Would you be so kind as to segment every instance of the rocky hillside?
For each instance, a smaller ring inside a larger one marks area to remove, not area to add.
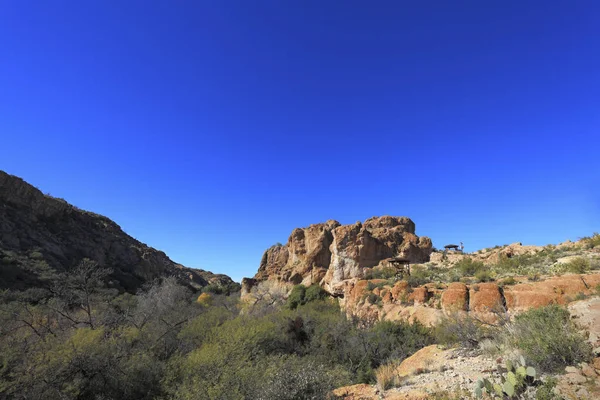
[[[84,258],[92,259],[100,265],[112,269],[112,284],[121,290],[134,291],[144,283],[163,276],[175,276],[188,285],[198,288],[212,283],[227,284],[232,282],[228,276],[214,274],[207,271],[187,268],[174,262],[163,253],[144,244],[127,235],[117,224],[106,217],[79,209],[63,200],[46,195],[36,188],[19,178],[0,171],[0,289],[23,289],[47,284],[59,274],[74,267]]]
[[[333,220],[303,228],[293,229],[286,245],[276,245],[265,251],[258,271],[254,278],[245,280],[246,291],[257,282],[272,280],[284,283],[309,285],[315,282],[325,287],[331,292],[335,292],[337,287],[346,280],[365,276],[371,269],[383,265],[392,258],[399,258],[409,260],[413,263],[427,262],[432,249],[432,244],[429,238],[415,236],[415,223],[407,217],[382,216],[368,219],[363,223],[359,222],[351,225],[343,225]]]

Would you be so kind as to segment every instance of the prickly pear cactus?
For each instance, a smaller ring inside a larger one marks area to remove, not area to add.
[[[513,364],[509,359],[506,363],[506,375],[501,376],[501,382],[492,382],[487,379],[479,379],[476,383],[474,391],[475,398],[482,399],[484,394],[493,399],[517,399],[520,395],[526,391],[528,386],[535,384],[536,375],[536,371],[532,366],[527,366],[523,357],[521,356],[519,361]]]

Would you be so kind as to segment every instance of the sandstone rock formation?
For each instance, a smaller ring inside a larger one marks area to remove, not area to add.
[[[194,287],[204,286],[210,283],[226,284],[233,283],[229,277],[197,269],[187,268],[170,260],[165,254],[138,241],[123,232],[117,224],[106,217],[79,209],[62,200],[47,195],[19,178],[0,171],[0,288],[21,289],[44,284],[51,275],[71,269],[86,257],[114,270],[111,277],[117,288],[134,291],[144,283],[163,276],[177,276],[181,281]]]
[[[333,220],[303,228],[294,229],[286,244],[273,246],[264,253],[258,272],[254,278],[256,281],[275,280],[297,284],[301,283],[307,285],[318,283],[333,291],[335,287],[345,280],[364,276],[365,269],[379,266],[381,262],[391,258],[400,257],[415,263],[428,261],[432,248],[431,239],[415,236],[415,225],[409,218],[384,216],[371,218],[362,223],[358,222],[351,225],[343,225]]]
[[[343,286],[344,296],[340,300],[340,305],[350,315],[354,315],[368,322],[383,319],[417,321],[430,326],[437,324],[445,316],[457,314],[473,316],[480,320],[492,323],[496,321],[499,313],[506,313],[510,316],[529,309],[554,304],[566,305],[579,297],[593,295],[600,284],[600,273],[590,273],[550,277],[542,281],[530,282],[520,277],[518,283],[501,287],[495,282],[467,284],[459,282],[445,284],[433,283],[410,289],[406,281],[399,281],[392,285],[383,280],[361,280],[356,278],[345,281]],[[371,302],[373,293],[378,301]]]

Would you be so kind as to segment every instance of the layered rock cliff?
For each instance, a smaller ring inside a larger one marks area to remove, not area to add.
[[[363,223],[359,222],[349,225],[343,225],[333,220],[303,228],[294,229],[285,245],[277,245],[270,248],[263,255],[258,272],[253,279],[245,281],[247,286],[261,281],[272,280],[294,284],[309,284],[318,283],[333,292],[344,280],[363,277],[370,268],[377,267],[390,258],[402,258],[414,263],[427,262],[432,249],[432,244],[429,238],[415,236],[415,223],[407,217],[382,216],[370,218]]]
[[[120,289],[134,291],[144,283],[159,277],[175,276],[182,282],[196,288],[212,283],[227,284],[233,282],[227,275],[219,275],[203,270],[187,268],[174,262],[163,253],[140,242],[126,234],[117,224],[106,217],[79,209],[60,199],[45,195],[41,191],[19,178],[0,171],[0,288],[21,289],[47,284],[56,274],[71,269],[84,258],[92,259],[101,266],[111,268],[113,285]]]

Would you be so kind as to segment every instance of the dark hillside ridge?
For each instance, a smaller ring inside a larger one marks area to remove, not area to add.
[[[111,285],[121,290],[134,292],[144,284],[160,277],[175,276],[182,283],[198,289],[209,284],[227,285],[233,282],[228,276],[185,267],[172,261],[165,253],[150,247],[129,236],[113,221],[103,216],[79,209],[63,200],[46,195],[22,179],[0,171],[0,289],[11,289],[20,290],[48,285],[59,273],[67,271],[74,267],[85,257],[97,262],[99,266],[112,268]]]

